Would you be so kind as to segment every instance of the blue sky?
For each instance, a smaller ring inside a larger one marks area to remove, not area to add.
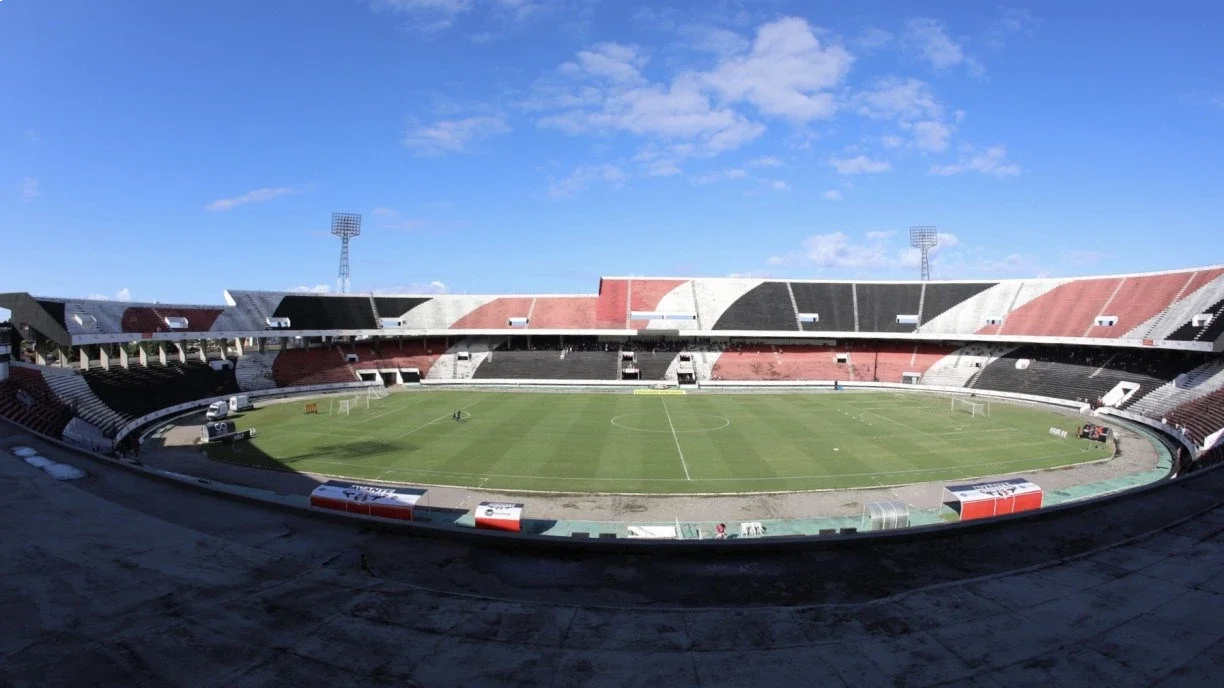
[[[0,5],[0,291],[218,304],[222,289],[334,289],[338,244],[326,232],[332,211],[361,212],[365,231],[353,244],[353,290],[501,293],[592,292],[600,275],[906,278],[917,274],[904,235],[911,224],[936,224],[945,237],[933,267],[936,278],[980,278],[1154,270],[1224,262],[1220,160],[1224,159],[1224,52],[1217,37],[1224,6],[1205,2],[835,3],[730,0],[670,4],[606,0],[343,0],[185,3],[127,0],[3,0]]]

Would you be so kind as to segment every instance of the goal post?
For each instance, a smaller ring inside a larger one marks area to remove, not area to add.
[[[369,396],[361,397],[360,396],[347,399],[343,399],[338,401],[337,415],[345,416],[363,408],[369,410]]]
[[[951,412],[955,413],[960,412],[967,413],[975,417],[990,417],[990,410],[988,402],[979,402],[961,398],[951,398]]]

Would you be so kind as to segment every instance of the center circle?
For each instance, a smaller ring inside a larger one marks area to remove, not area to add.
[[[669,416],[663,413],[637,412],[613,417],[610,422],[615,426],[635,431],[671,434],[698,433],[709,432],[723,429],[732,424],[730,420],[722,416],[712,414],[685,412],[672,412]]]

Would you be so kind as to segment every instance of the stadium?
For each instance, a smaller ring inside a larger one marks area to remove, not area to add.
[[[1220,255],[1220,42],[1206,2],[1192,12],[1070,3],[609,2],[602,0],[359,0],[348,2],[89,3],[0,1],[0,151],[0,619],[0,687],[551,686],[559,688],[819,686],[1219,686],[1224,664],[1224,263]]]
[[[1224,266],[1155,273],[968,283],[606,278],[589,295],[334,295],[225,291],[223,305],[127,303],[3,293],[0,306],[11,311],[0,392],[4,450],[65,482],[12,473],[22,462],[4,463],[25,497],[9,497],[13,536],[52,523],[66,543],[92,541],[125,550],[143,536],[181,542],[183,526],[250,543],[291,534],[277,558],[321,561],[325,578],[265,604],[294,615],[338,592],[350,570],[412,593],[432,610],[390,637],[409,637],[461,608],[528,635],[490,651],[486,632],[444,631],[443,636],[481,653],[476,676],[539,652],[536,636],[557,632],[549,614],[574,607],[598,625],[638,607],[701,635],[758,611],[746,645],[716,641],[738,653],[782,632],[773,614],[818,614],[800,624],[818,634],[832,608],[906,616],[894,606],[927,598],[916,624],[944,624],[942,605],[981,605],[964,597],[1001,574],[1007,591],[1044,589],[1106,596],[1082,587],[1128,580],[1088,562],[1142,556],[1149,538],[1214,534],[1216,515],[1192,528],[1177,523],[1218,508],[1213,488],[1224,425]],[[141,575],[125,584],[133,607],[167,585],[243,587],[177,544],[142,565],[162,583]],[[103,670],[190,681],[215,673],[190,661],[182,668],[133,669],[111,656],[34,670],[51,684]],[[109,568],[69,546],[57,556],[80,562],[46,575],[69,591]],[[88,496],[90,525],[54,519],[30,502],[68,505]],[[220,567],[260,579],[258,558],[220,553]],[[224,614],[226,632],[264,634],[265,621]],[[1167,553],[1169,570],[1203,571],[1192,549]],[[691,637],[658,659],[660,675],[701,644]],[[1048,597],[1034,591],[999,606],[1004,617]],[[386,623],[386,601],[344,623]],[[842,583],[859,566],[871,566],[873,583],[848,589]],[[43,544],[18,560],[42,568]],[[324,653],[369,641],[370,629]],[[188,560],[205,573],[171,573]],[[963,562],[950,571],[935,563],[950,557]],[[111,623],[131,616],[98,610]],[[994,622],[988,614],[957,631]],[[1020,643],[1037,654],[1063,651]]]

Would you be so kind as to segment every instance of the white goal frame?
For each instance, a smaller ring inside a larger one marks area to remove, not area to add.
[[[339,400],[337,411],[337,415],[345,416],[350,414],[355,409],[359,409],[364,405],[365,410],[369,410],[369,396],[364,397],[354,397],[350,399],[345,399]]]
[[[977,402],[962,398],[953,397],[951,400],[950,412],[954,413],[958,411],[968,413],[972,416],[976,417],[980,416],[990,418],[990,407],[988,402]]]
[[[383,399],[389,397],[389,392],[384,388],[386,387],[370,387],[367,394],[367,399],[376,400]]]

